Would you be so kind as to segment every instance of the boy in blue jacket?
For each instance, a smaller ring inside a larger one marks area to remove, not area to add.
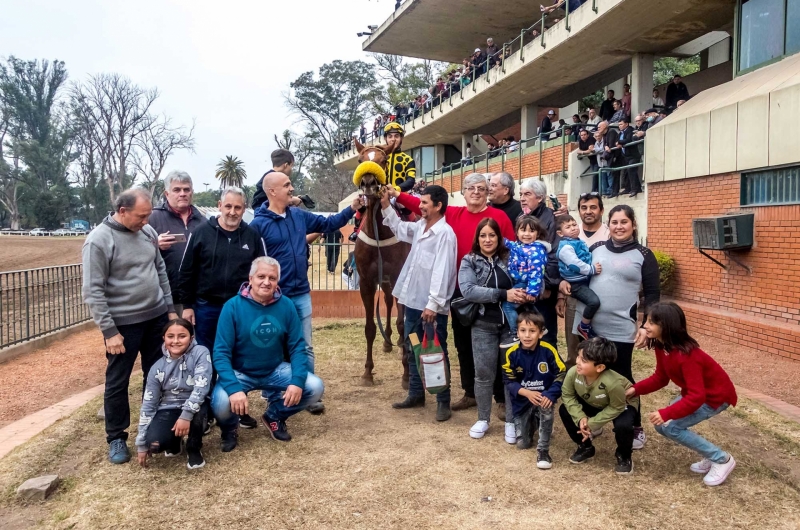
[[[561,388],[565,375],[565,367],[553,345],[540,341],[546,332],[544,318],[537,312],[526,311],[519,314],[517,322],[520,344],[513,346],[507,351],[504,366],[504,382],[511,398],[512,410],[518,437],[517,449],[529,449],[533,443],[533,432],[538,423],[537,468],[542,469],[551,469],[552,460],[549,454],[550,437],[552,433],[555,403],[561,395]]]
[[[601,273],[602,267],[600,263],[592,264],[592,255],[586,243],[579,238],[580,231],[575,219],[569,215],[557,217],[557,233],[561,237],[557,252],[560,276],[570,284],[570,295],[585,305],[581,321],[577,328],[580,335],[587,340],[596,336],[591,326],[591,321],[601,305],[597,295],[589,286],[591,276]]]

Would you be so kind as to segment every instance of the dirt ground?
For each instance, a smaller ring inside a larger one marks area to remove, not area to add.
[[[81,263],[81,250],[85,237],[39,237],[17,236],[1,236],[0,241],[0,272],[5,271],[18,270],[51,266]]]
[[[99,398],[0,461],[0,528],[140,528],[176,525],[209,528],[380,528],[434,527],[445,528],[534,527],[563,528],[797,528],[800,520],[800,471],[795,469],[800,451],[800,427],[745,399],[738,408],[699,426],[697,430],[733,453],[739,466],[725,485],[711,489],[687,469],[696,456],[657,435],[649,425],[645,427],[649,440],[644,450],[634,454],[635,475],[621,478],[613,473],[613,437],[609,431],[597,440],[598,456],[580,468],[566,462],[573,448],[557,419],[551,444],[554,468],[545,472],[535,468],[535,451],[519,451],[502,440],[502,423],[493,418],[489,434],[482,440],[472,440],[466,432],[475,420],[475,409],[456,413],[450,421],[437,424],[433,399],[422,409],[395,411],[389,405],[405,396],[400,386],[401,369],[396,354],[377,354],[376,387],[357,386],[363,363],[364,339],[358,321],[316,328],[317,373],[325,380],[327,413],[317,418],[304,412],[288,421],[294,440],[286,445],[270,440],[263,428],[241,432],[240,445],[233,453],[220,453],[217,428],[205,440],[206,468],[189,473],[182,458],[155,457],[146,471],[133,464],[113,467],[106,462],[102,424],[94,419]],[[45,504],[21,505],[12,494],[22,480],[52,471],[63,475],[64,483],[57,494]],[[674,392],[668,389],[643,399],[645,413],[667,401]],[[652,355],[638,353],[634,371],[640,376],[652,370]],[[263,402],[253,394],[250,403],[256,414],[263,410]],[[131,389],[133,403],[140,395],[140,388]],[[454,362],[453,380],[458,382],[458,367]]]

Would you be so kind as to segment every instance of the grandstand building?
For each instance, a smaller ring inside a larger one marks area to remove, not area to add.
[[[536,134],[540,123],[551,108],[569,124],[580,99],[596,91],[611,89],[620,97],[624,83],[631,85],[631,115],[653,108],[653,59],[700,55],[700,71],[683,79],[692,98],[646,132],[644,147],[644,192],[632,200],[626,195],[606,202],[606,212],[616,203],[630,203],[639,218],[640,234],[649,247],[674,257],[677,269],[670,295],[684,307],[694,328],[720,339],[757,346],[765,352],[800,360],[796,347],[800,340],[800,251],[783,237],[800,229],[800,150],[793,143],[792,126],[800,110],[800,0],[572,0],[544,17],[531,2],[507,1],[488,7],[484,2],[441,0],[407,0],[362,44],[365,51],[460,63],[491,36],[505,59],[447,98],[436,101],[407,122],[404,149],[414,154],[420,178],[445,186],[458,200],[463,174],[506,170],[517,179],[541,178],[574,209],[579,195],[592,187],[586,161],[578,158],[573,137]],[[486,154],[487,143],[509,136],[522,141],[519,149],[491,157]],[[336,167],[354,168],[357,154],[351,149],[337,155]],[[465,160],[467,143],[471,145],[472,159]]]

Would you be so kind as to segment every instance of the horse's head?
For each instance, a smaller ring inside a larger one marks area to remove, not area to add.
[[[356,169],[353,179],[355,185],[368,197],[379,197],[379,189],[387,183],[385,170],[388,156],[384,146],[372,146],[368,147],[355,140],[355,145],[359,154],[358,159],[359,165]]]

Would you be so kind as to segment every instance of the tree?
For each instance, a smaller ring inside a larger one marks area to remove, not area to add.
[[[676,74],[684,77],[700,71],[700,56],[696,55],[691,57],[683,59],[672,57],[664,57],[654,60],[653,86],[659,86],[669,82]]]
[[[124,189],[124,183],[128,175],[128,162],[142,137],[153,125],[156,119],[149,111],[160,94],[156,88],[148,89],[140,87],[127,78],[118,74],[101,74],[90,77],[84,84],[76,84],[72,89],[72,111],[81,127],[81,134],[92,135],[96,144],[101,168],[108,187],[109,199],[113,203],[118,193]]]
[[[385,84],[375,105],[382,111],[390,110],[399,104],[407,104],[434,85],[439,76],[452,66],[444,62],[425,60],[414,62],[408,62],[403,56],[375,53],[370,55],[378,66],[378,77]]]
[[[214,177],[220,181],[220,189],[230,186],[233,186],[241,188],[247,176],[246,172],[244,168],[244,163],[236,157],[228,155],[217,164],[217,170]]]
[[[160,177],[169,157],[173,151],[184,149],[194,152],[194,141],[193,136],[194,122],[187,132],[183,127],[172,127],[170,118],[162,116],[150,123],[134,141],[136,149],[132,154],[132,165],[144,179],[140,186],[149,190],[155,200],[163,195],[163,182]]]
[[[284,130],[281,136],[274,135],[274,139],[279,148],[291,151],[295,158],[295,162],[290,179],[295,190],[294,195],[302,195],[307,193],[310,186],[310,182],[303,172],[303,168],[310,155],[310,151],[305,142],[305,138],[300,138],[289,130]]]

